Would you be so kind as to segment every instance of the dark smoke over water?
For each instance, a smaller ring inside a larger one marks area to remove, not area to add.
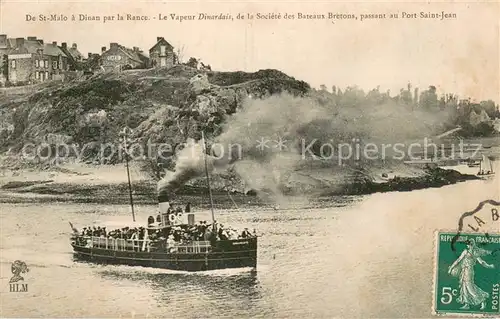
[[[212,172],[216,168],[220,168],[224,169],[228,167],[230,161],[227,157],[212,156],[208,154],[204,154],[204,148],[203,141],[194,141],[193,139],[189,139],[186,143],[184,148],[176,154],[176,164],[174,172],[167,172],[166,176],[158,182],[158,196],[160,197],[169,198],[180,188],[189,181],[195,178],[200,177],[205,175],[205,158],[207,163],[208,173]]]
[[[391,101],[383,104],[358,106],[354,105],[341,105],[328,93],[321,97],[322,92],[313,92],[310,97],[296,97],[286,94],[272,96],[266,99],[247,99],[240,110],[225,121],[222,134],[214,141],[220,145],[213,150],[215,157],[208,156],[209,172],[215,167],[222,168],[231,166],[250,188],[267,192],[279,198],[283,186],[290,174],[314,159],[302,156],[304,146],[314,143],[313,152],[318,153],[318,147],[325,143],[329,143],[334,146],[343,143],[352,143],[353,139],[361,140],[365,143],[402,143],[431,136],[441,132],[441,124],[448,118],[448,114],[417,109]],[[204,166],[201,142],[191,142],[192,147],[188,147],[179,153],[175,173],[169,175],[159,183],[159,190],[166,189],[174,191],[190,179],[204,175]],[[336,161],[330,161],[332,168],[339,165]]]

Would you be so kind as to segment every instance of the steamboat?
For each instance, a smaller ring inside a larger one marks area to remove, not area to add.
[[[251,233],[245,228],[241,233],[232,232],[215,221],[212,193],[204,148],[206,178],[209,190],[212,219],[211,225],[204,221],[196,222],[196,214],[192,213],[189,202],[184,209],[175,206],[170,203],[170,194],[166,191],[158,190],[158,213],[155,217],[149,215],[147,222],[143,224],[135,222],[132,193],[130,192],[133,222],[126,226],[107,231],[106,227],[90,228],[79,231],[70,223],[73,233],[71,237],[71,244],[73,248],[75,259],[85,261],[103,264],[118,264],[159,268],[187,271],[204,271],[229,268],[256,268],[257,262],[257,236],[255,232]],[[131,189],[129,177],[129,191]],[[129,176],[127,159],[127,172]]]

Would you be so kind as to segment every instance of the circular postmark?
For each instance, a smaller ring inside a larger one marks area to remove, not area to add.
[[[481,202],[478,205],[474,210],[463,213],[460,217],[458,223],[458,229],[456,234],[450,242],[451,248],[453,252],[457,253],[456,243],[460,241],[462,233],[469,232],[484,234],[487,240],[482,240],[476,244],[479,246],[486,246],[491,240],[490,232],[493,231],[498,233],[500,230],[498,226],[500,223],[499,219],[500,215],[499,211],[500,207],[500,201],[489,199]],[[500,253],[500,248],[495,248],[492,252],[492,254]]]

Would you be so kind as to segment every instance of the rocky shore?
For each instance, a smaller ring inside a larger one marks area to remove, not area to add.
[[[111,204],[129,204],[128,183],[121,181],[110,183],[94,183],[62,181],[55,179],[29,180],[22,178],[13,178],[0,184],[0,203],[42,203],[65,202]],[[466,181],[479,179],[477,176],[462,174],[456,171],[437,168],[428,168],[424,175],[415,177],[393,177],[384,182],[374,182],[367,179],[343,185],[339,188],[312,191],[309,197],[316,202],[327,200],[342,201],[347,197],[357,195],[364,195],[373,193],[398,191],[402,192],[434,187],[440,187]],[[218,207],[230,208],[236,206],[266,206],[274,204],[265,200],[253,191],[245,193],[216,188],[214,194]],[[183,202],[191,202],[199,207],[208,207],[209,202],[207,188],[199,186],[184,185],[176,194],[174,199]],[[134,203],[139,204],[152,205],[156,204],[156,181],[141,180],[133,183]],[[293,197],[295,194],[283,195]]]
[[[348,185],[339,192],[334,192],[333,195],[349,194],[350,195],[361,195],[381,192],[402,191],[400,192],[410,191],[427,188],[434,188],[454,184],[460,182],[479,179],[477,176],[473,175],[462,174],[454,170],[443,169],[439,168],[429,168],[425,170],[426,174],[416,177],[395,177],[387,180],[387,182],[377,183],[369,180],[365,180],[361,182]]]

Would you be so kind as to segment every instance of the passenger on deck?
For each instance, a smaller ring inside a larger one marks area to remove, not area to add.
[[[170,204],[170,205],[167,211],[168,214],[175,212],[175,209],[174,204]]]
[[[176,244],[173,236],[171,234],[167,239],[167,247],[168,251],[172,253],[177,251],[177,247],[176,249],[175,245]]]
[[[148,226],[155,223],[155,218],[153,216],[149,216],[147,222],[148,222]]]
[[[228,239],[225,233],[224,234],[224,230],[223,225],[220,225],[219,227],[218,234],[219,240],[228,240]]]
[[[237,239],[238,238],[238,234],[236,230],[232,228],[228,228],[226,231],[226,235],[229,240]]]
[[[248,228],[244,228],[244,229],[241,234],[241,238],[243,238],[243,239],[251,237],[251,235],[249,231],[248,232]]]
[[[213,236],[213,234],[211,230],[212,229],[206,229],[203,234],[203,239],[206,241],[210,241]]]
[[[202,232],[205,232],[208,227],[207,223],[205,222],[207,221],[201,221],[200,224],[201,224],[201,228]]]
[[[182,237],[180,232],[177,228],[175,231],[174,229],[172,236],[173,234],[173,239],[177,242],[179,242],[180,241]]]

